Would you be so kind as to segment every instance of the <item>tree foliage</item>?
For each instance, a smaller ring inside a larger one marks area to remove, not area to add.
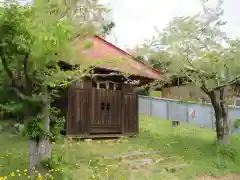
[[[54,83],[59,83],[63,80],[66,80],[68,72],[62,72],[58,66],[59,59],[60,60],[67,57],[69,58],[73,55],[72,50],[73,47],[71,41],[75,27],[68,21],[59,20],[56,16],[50,14],[48,10],[36,2],[36,5],[32,6],[21,6],[17,4],[11,4],[5,7],[1,14],[0,19],[1,38],[0,43],[1,44],[0,51],[2,66],[1,66],[3,75],[2,78],[3,85],[9,85],[19,98],[27,100],[27,96],[31,96],[35,89],[36,90],[40,91],[42,86],[52,85]]]
[[[35,0],[31,4],[21,5],[16,2],[6,3],[0,12],[0,69],[1,76],[0,81],[2,89],[10,91],[16,97],[11,100],[4,100],[1,105],[1,109],[9,111],[14,105],[15,113],[21,112],[26,125],[27,135],[36,142],[30,153],[30,169],[39,164],[40,156],[50,155],[51,148],[50,147],[49,138],[55,136],[54,131],[50,131],[50,120],[54,114],[51,107],[51,102],[58,94],[58,88],[66,87],[72,82],[77,80],[89,73],[90,68],[88,64],[76,66],[74,70],[64,70],[59,66],[59,62],[68,60],[81,62],[81,49],[75,42],[76,38],[84,37],[93,33],[95,29],[93,23],[83,21],[83,20],[76,22],[75,18],[59,17],[67,10],[61,6],[60,1],[50,1]],[[37,156],[32,158],[31,156]]]
[[[150,57],[154,57],[155,65],[157,63],[162,64],[164,58],[164,62],[169,62],[167,65],[167,71],[170,76],[175,75],[182,77],[187,77],[187,80],[195,83],[210,99],[215,111],[216,123],[217,139],[219,143],[225,141],[231,131],[230,128],[230,121],[228,117],[227,106],[227,100],[232,94],[233,85],[237,83],[240,77],[239,64],[240,42],[238,38],[232,39],[220,29],[225,23],[220,19],[223,12],[221,8],[221,3],[214,9],[208,9],[203,1],[204,13],[200,13],[193,16],[185,17],[177,17],[170,21],[167,27],[163,31],[159,32],[157,36],[151,40],[148,47],[150,50]]]
[[[98,0],[45,0],[47,4],[51,3],[51,6],[54,8],[54,12],[57,14],[60,19],[66,19],[72,21],[77,25],[81,25],[84,23],[89,29],[89,25],[93,30],[94,28],[95,33],[101,34],[108,35],[115,26],[115,22],[113,22],[110,16],[111,9],[110,9],[105,6]]]

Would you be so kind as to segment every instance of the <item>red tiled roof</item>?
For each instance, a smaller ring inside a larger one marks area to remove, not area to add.
[[[149,78],[152,79],[159,79],[165,74],[162,72],[160,72],[148,66],[142,62],[138,60],[128,53],[117,47],[111,43],[102,38],[98,36],[93,36],[86,39],[90,40],[92,42],[92,46],[86,51],[85,52],[85,57],[88,61],[101,60],[103,63],[100,62],[97,66],[101,68],[105,68],[115,70],[117,70],[124,73],[129,73],[131,74]]]

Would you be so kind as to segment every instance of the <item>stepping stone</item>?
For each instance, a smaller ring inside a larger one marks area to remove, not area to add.
[[[176,164],[178,165],[174,165],[169,167],[164,168],[169,172],[169,171],[172,172],[177,172],[175,171],[180,170],[189,165],[187,164]]]
[[[124,153],[123,155],[107,155],[103,157],[106,159],[114,159],[125,158],[136,157],[146,155],[156,155],[161,153],[159,152],[126,152],[128,153]]]
[[[156,158],[155,163],[158,163],[164,161],[166,159],[160,158],[158,159],[157,160]]]
[[[140,159],[138,160],[132,160],[131,162],[131,160],[123,162],[125,164],[126,164],[132,168],[136,169],[148,166],[154,164],[154,161],[151,159]]]

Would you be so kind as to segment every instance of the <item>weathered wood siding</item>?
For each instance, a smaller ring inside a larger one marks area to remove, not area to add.
[[[123,107],[124,107],[122,112],[123,124],[123,133],[128,134],[137,134],[139,130],[138,119],[138,97],[136,94],[132,93],[128,93],[123,95]]]
[[[73,89],[69,91],[68,111],[67,124],[67,134],[70,135],[86,135],[88,131],[89,127],[90,108],[91,102],[90,96],[90,92],[88,90],[82,89]]]
[[[84,87],[87,83],[78,84],[74,87],[69,90],[68,105],[67,130],[67,135],[81,136],[85,136],[107,134],[117,134],[121,135],[128,134],[138,134],[138,98],[136,94],[132,90],[130,87],[117,90],[106,89],[102,88],[91,88],[83,89],[77,87]],[[121,87],[127,87],[126,85]]]

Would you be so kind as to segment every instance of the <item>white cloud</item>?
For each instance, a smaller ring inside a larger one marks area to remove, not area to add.
[[[116,23],[116,27],[113,33],[118,40],[118,45],[124,48],[131,47],[137,44],[142,43],[144,39],[149,38],[155,33],[154,26],[161,30],[174,16],[182,16],[191,15],[200,12],[202,9],[200,2],[200,0],[110,0],[113,18]],[[235,35],[240,34],[240,17],[237,16],[238,8],[240,4],[240,0],[227,0],[224,5],[225,9],[225,18],[228,22],[228,23],[225,29],[231,35]],[[211,0],[209,5],[214,5],[217,0]],[[104,0],[105,2],[110,1],[108,0]]]
[[[144,0],[111,0],[111,6],[113,10],[113,17],[116,22],[116,27],[114,32],[118,38],[119,45],[125,47],[130,47],[136,44],[143,42],[143,40],[152,36],[155,32],[154,27],[161,29],[175,16],[180,15],[189,15],[197,12],[201,10],[201,6],[198,5],[200,4],[195,2],[199,0],[194,0],[188,1],[185,5],[182,0]]]

